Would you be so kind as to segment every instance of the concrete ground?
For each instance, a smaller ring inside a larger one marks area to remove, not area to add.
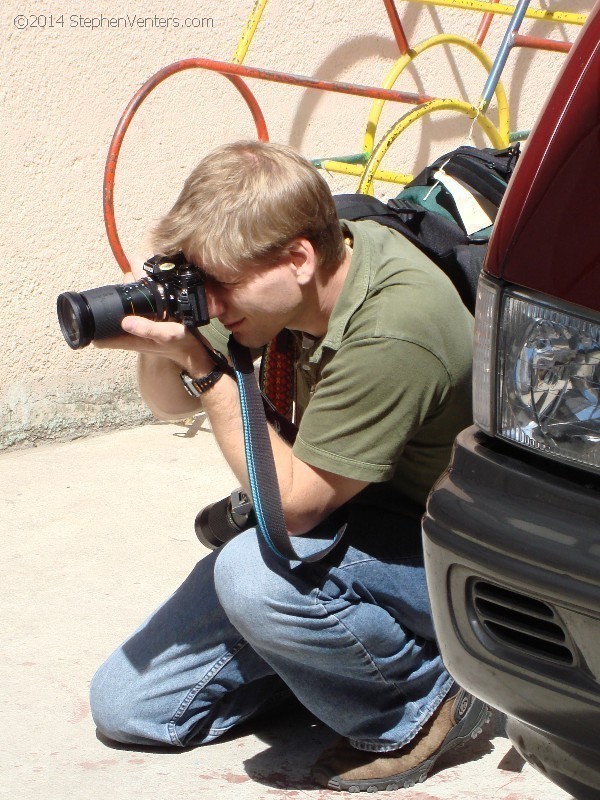
[[[324,800],[345,795],[312,786],[309,768],[321,749],[336,737],[328,728],[304,712],[264,719],[211,746],[184,751],[154,751],[110,746],[98,739],[89,712],[87,688],[96,666],[181,581],[204,551],[192,530],[195,514],[207,503],[225,496],[236,484],[217,449],[210,431],[197,421],[192,425],[157,424],[73,441],[0,454],[0,529],[2,533],[2,624],[4,645],[0,668],[0,686],[3,693],[0,796],[13,799],[97,798],[159,800],[169,797],[239,798],[268,800],[309,798]],[[477,740],[447,756],[427,782],[412,789],[379,793],[379,797],[407,800],[482,800],[569,800],[567,795],[521,761],[506,738],[496,734],[493,722]]]

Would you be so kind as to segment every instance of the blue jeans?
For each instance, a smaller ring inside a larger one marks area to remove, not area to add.
[[[393,536],[372,530],[367,547],[350,534],[325,560],[310,564],[285,561],[272,554],[254,530],[248,530],[200,561],[184,583],[99,669],[91,684],[91,708],[98,730],[111,739],[131,744],[183,746],[210,742],[259,712],[280,695],[290,690],[313,714],[360,749],[385,752],[399,748],[411,740],[442,701],[452,684],[435,644],[420,545],[420,531],[412,529],[407,536],[402,529]],[[295,537],[294,544],[303,555],[318,549],[314,537]]]

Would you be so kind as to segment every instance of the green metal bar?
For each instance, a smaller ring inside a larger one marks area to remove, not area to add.
[[[363,165],[367,163],[371,153],[362,152],[362,153],[344,156],[337,156],[314,159],[310,162],[317,168],[322,168],[323,162],[333,161],[351,164],[356,164]]]
[[[526,140],[530,134],[530,130],[517,130],[509,133],[509,142],[513,142]]]

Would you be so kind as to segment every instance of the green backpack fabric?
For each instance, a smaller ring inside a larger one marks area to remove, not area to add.
[[[454,195],[435,174],[442,170],[443,175],[457,180],[463,188],[485,202],[491,218],[495,217],[520,153],[519,143],[503,150],[485,149],[463,146],[438,158],[415,177],[398,196],[385,203],[367,195],[357,194],[338,195],[334,197],[339,217],[350,220],[372,219],[401,233],[421,250],[449,276],[468,310],[474,313],[477,282],[483,263],[492,228],[492,224],[468,234]]]

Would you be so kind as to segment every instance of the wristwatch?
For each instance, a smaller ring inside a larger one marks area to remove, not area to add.
[[[198,398],[204,393],[215,385],[225,372],[221,367],[217,366],[208,375],[198,378],[193,378],[185,371],[181,371],[180,376],[181,380],[187,392],[191,397]]]

